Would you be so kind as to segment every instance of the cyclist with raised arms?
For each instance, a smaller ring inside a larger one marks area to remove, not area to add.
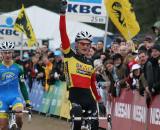
[[[15,44],[11,42],[1,42],[0,45],[0,49],[2,57],[2,63],[0,63],[0,111],[8,111],[10,106],[12,106],[12,110],[18,111],[22,111],[23,109],[23,102],[18,89],[19,85],[23,96],[26,102],[26,107],[28,107],[30,106],[30,102],[28,97],[28,93],[24,82],[24,74],[22,66],[19,65],[15,63],[14,62],[12,56],[13,58],[13,53]],[[0,130],[8,130],[8,115],[5,113],[0,113]],[[22,115],[21,113],[17,113],[16,116],[16,122],[19,130],[21,129],[22,125]]]
[[[90,49],[92,41],[92,36],[89,32],[85,31],[80,32],[76,35],[75,42],[76,46],[75,44],[76,51],[73,51],[71,48],[69,39],[67,35],[65,15],[67,3],[65,0],[61,0],[60,13],[60,30],[62,46],[62,51],[63,49],[65,67],[67,83],[69,92],[69,99],[72,105],[72,108],[70,112],[71,116],[79,117],[82,116],[82,110],[86,111],[91,110],[92,112],[93,113],[89,116],[93,116],[97,117],[98,115],[97,111],[96,100],[100,102],[101,98],[97,91],[95,84],[95,82],[96,82],[94,69],[91,60],[87,58],[88,53]],[[81,130],[81,121],[74,121],[74,126],[73,130]],[[91,125],[92,126],[91,130],[98,130],[98,120],[93,120],[93,121]],[[93,91],[94,97],[92,94]]]

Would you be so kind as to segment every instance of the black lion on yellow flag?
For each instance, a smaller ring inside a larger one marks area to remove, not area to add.
[[[31,46],[36,43],[36,40],[34,32],[30,22],[25,12],[24,7],[23,5],[22,8],[23,9],[21,9],[15,22],[14,28],[16,31],[23,32],[25,33],[28,39],[28,46]]]

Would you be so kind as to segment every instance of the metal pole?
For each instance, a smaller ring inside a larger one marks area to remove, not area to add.
[[[105,52],[106,48],[106,47],[107,41],[106,43],[107,38],[108,28],[108,24],[109,18],[107,13],[106,17],[105,30],[104,39],[104,43],[103,52]]]
[[[23,57],[23,32],[21,35],[21,43],[20,56],[21,61]]]

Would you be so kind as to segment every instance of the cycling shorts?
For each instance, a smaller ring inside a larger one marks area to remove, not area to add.
[[[12,106],[12,108],[13,110],[17,108],[18,107],[22,107],[23,109],[23,101],[21,97],[20,96],[8,97],[9,96],[5,97],[1,97],[0,95],[0,111],[8,111],[10,106]],[[8,114],[4,113],[0,113],[0,118],[8,118]]]

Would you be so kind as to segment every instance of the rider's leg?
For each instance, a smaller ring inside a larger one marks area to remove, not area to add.
[[[0,130],[8,130],[8,114],[6,113],[0,113]],[[8,111],[8,106],[6,102],[8,102],[4,99],[6,98],[0,97],[0,111]]]
[[[16,97],[13,102],[12,105],[12,109],[18,112],[18,111],[22,111],[23,109],[22,99],[20,97]],[[22,128],[23,121],[22,120],[23,113],[16,113],[16,121],[18,128]]]
[[[8,115],[7,115],[2,114],[4,115],[0,114],[0,130],[8,130]]]
[[[22,119],[23,113],[16,113],[16,121],[18,128],[22,128],[23,123]],[[17,103],[13,108],[13,110],[18,111],[22,111],[23,109],[23,105],[21,104],[17,105]]]
[[[74,104],[76,103],[72,104],[72,108],[70,112],[71,117],[74,117],[72,116],[77,117],[82,117],[82,107],[78,104]],[[74,121],[74,125],[73,130],[81,130],[82,121]]]

